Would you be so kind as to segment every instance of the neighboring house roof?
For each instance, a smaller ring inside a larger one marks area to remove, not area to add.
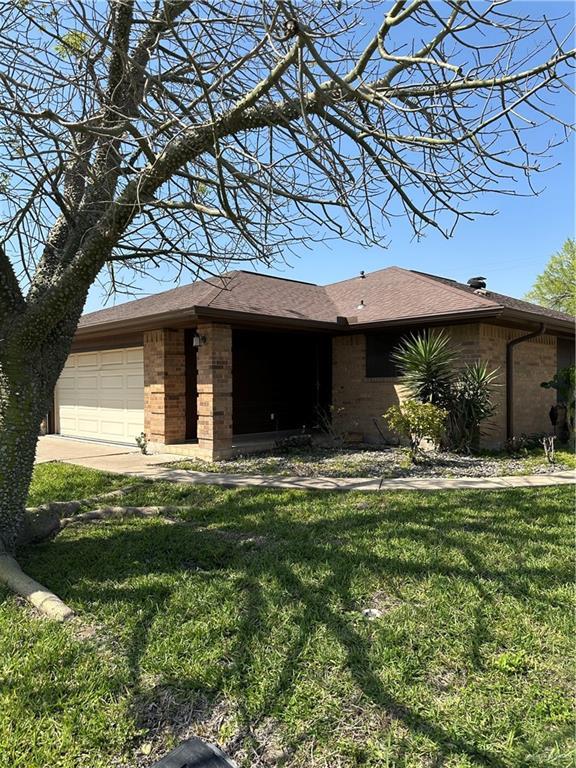
[[[569,315],[487,290],[479,292],[449,279],[394,267],[389,267],[365,275],[323,286],[244,271],[236,271],[85,315],[80,320],[79,333],[122,327],[150,326],[172,319],[192,319],[204,316],[219,317],[248,317],[265,319],[279,319],[292,323],[359,327],[374,324],[395,324],[456,318],[463,319],[491,316],[547,323],[563,330],[573,329],[574,318]]]

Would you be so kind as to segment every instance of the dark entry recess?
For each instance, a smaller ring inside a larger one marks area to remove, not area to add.
[[[328,411],[331,401],[331,339],[328,335],[287,332],[267,332],[238,330],[233,332],[233,434],[248,434],[284,430],[311,429],[318,423],[318,408]]]
[[[195,333],[195,329],[186,329],[185,334],[185,370],[186,392],[186,440],[197,440],[197,349],[193,343]]]

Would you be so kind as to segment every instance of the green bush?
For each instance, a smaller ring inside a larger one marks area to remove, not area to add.
[[[408,338],[403,340],[392,356],[400,368],[402,382],[409,390],[412,396],[422,402],[432,403],[441,407],[446,407],[450,400],[457,354],[451,347],[451,340],[444,331],[434,332],[425,331],[418,334],[411,334]]]
[[[407,400],[400,404],[390,407],[383,416],[390,429],[409,441],[411,461],[416,463],[419,454],[422,441],[427,438],[437,446],[441,441],[445,431],[446,420],[449,413],[444,409],[432,403],[422,403],[415,400]]]
[[[424,403],[431,403],[445,409],[448,413],[445,441],[446,447],[456,451],[468,452],[478,444],[481,423],[494,414],[494,409],[491,397],[493,388],[496,384],[497,370],[490,371],[485,362],[475,362],[458,369],[457,364],[459,355],[458,349],[452,346],[452,341],[444,331],[425,332],[411,336],[402,342],[393,355],[401,373],[400,378],[412,397]]]
[[[467,452],[478,445],[480,434],[480,424],[494,414],[495,408],[492,402],[491,395],[498,374],[496,370],[490,371],[486,363],[482,361],[477,361],[471,364],[467,364],[458,374],[452,385],[452,397],[449,409],[449,425],[448,430],[450,446],[455,450]]]
[[[573,366],[568,366],[558,370],[554,377],[550,381],[541,383],[541,387],[549,389],[555,389],[557,392],[557,405],[565,410],[566,430],[565,441],[570,440],[570,435],[574,433],[576,404],[576,368]]]

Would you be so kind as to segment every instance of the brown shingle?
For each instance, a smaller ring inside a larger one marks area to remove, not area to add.
[[[336,323],[338,316],[345,316],[351,325],[369,323],[410,321],[442,316],[494,313],[509,310],[565,321],[574,320],[568,315],[489,291],[485,296],[475,293],[470,287],[447,279],[394,267],[324,286],[242,271],[233,272],[85,315],[81,319],[79,329],[93,329],[113,323],[146,320],[172,313],[194,313],[195,308],[238,312],[251,315],[315,322]]]
[[[540,315],[544,318],[551,318],[561,320],[574,321],[574,318],[569,314],[526,301],[491,291],[488,287],[487,292],[487,297],[497,303],[506,308],[517,311]],[[472,289],[467,285],[445,278],[433,275],[425,275],[430,279],[451,285],[456,288],[469,294]]]
[[[441,314],[461,313],[486,309],[498,309],[498,304],[475,294],[471,290],[466,294],[448,285],[432,282],[422,275],[396,267],[389,267],[366,275],[326,286],[327,293],[339,309],[339,314],[349,317],[357,317],[357,323],[368,323],[430,317]],[[363,300],[364,309],[357,309]]]

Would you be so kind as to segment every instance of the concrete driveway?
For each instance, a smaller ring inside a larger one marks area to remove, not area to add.
[[[142,455],[137,447],[119,445],[111,443],[83,440],[77,440],[54,435],[50,435],[39,438],[36,455],[36,463],[63,462],[99,469],[103,471],[119,472],[144,470],[149,467],[175,459],[174,457],[161,454],[149,456]]]
[[[137,447],[117,445],[107,443],[78,440],[51,435],[40,437],[36,454],[36,463],[44,463],[54,461],[77,463],[77,460],[92,459],[98,457],[115,456],[138,453]]]

